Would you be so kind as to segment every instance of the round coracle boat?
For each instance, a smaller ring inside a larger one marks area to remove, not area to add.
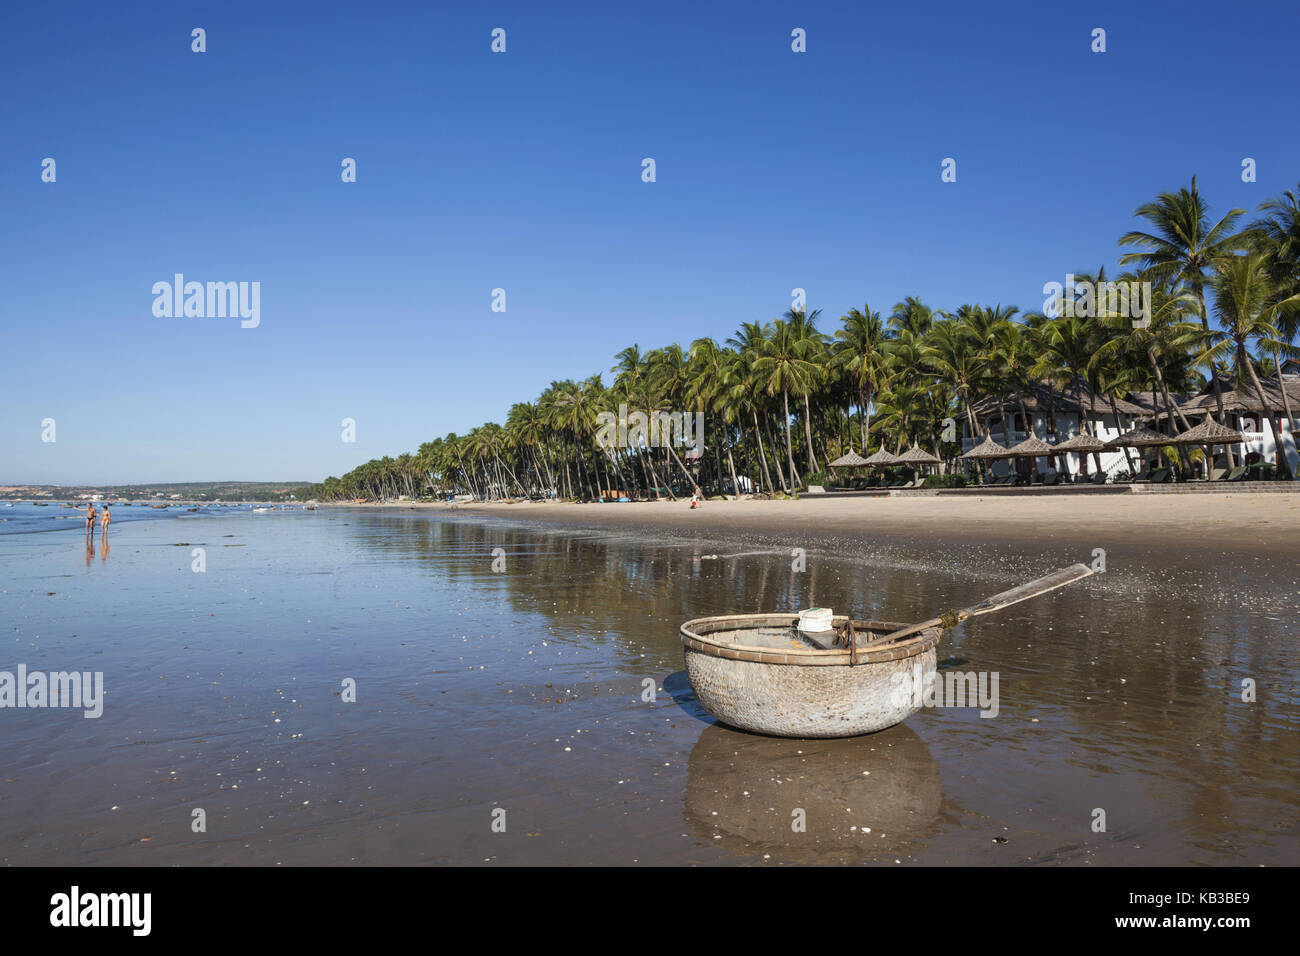
[[[936,667],[936,648],[944,628],[937,624],[900,641],[873,648],[862,646],[907,626],[889,622],[853,621],[854,646],[824,647],[798,629],[798,614],[758,614],[702,618],[685,622],[680,629],[689,680],[702,706],[721,722],[743,730],[777,736],[819,738],[845,737],[871,733],[896,725],[920,709],[920,696],[909,692],[914,680],[929,681]],[[833,617],[834,633],[844,633],[847,617]]]
[[[918,691],[932,683],[936,670],[936,648],[943,631],[977,615],[990,613],[1089,577],[1095,569],[1077,563],[963,608],[946,611],[933,619],[910,625],[832,617],[825,608],[808,609],[799,614],[777,613],[709,617],[686,621],[680,628],[690,683],[701,705],[719,721],[743,730],[775,736],[819,738],[844,737],[875,732],[898,724],[922,708],[924,695]]]

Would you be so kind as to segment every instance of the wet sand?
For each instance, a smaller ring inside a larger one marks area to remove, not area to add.
[[[103,670],[105,694],[101,719],[66,710],[0,710],[0,865],[424,864],[921,865],[1300,864],[1299,725],[1298,563],[1275,552],[1168,547],[1111,560],[1107,571],[1060,592],[959,626],[940,644],[940,669],[1000,673],[1000,713],[986,720],[973,709],[927,708],[896,728],[849,741],[758,738],[720,725],[701,709],[686,680],[677,628],[687,617],[823,605],[874,619],[911,621],[1001,590],[1047,564],[1086,558],[1092,537],[1048,541],[1024,528],[1017,544],[877,534],[855,518],[820,530],[802,516],[858,502],[777,503],[784,525],[752,530],[738,507],[730,529],[687,521],[725,513],[719,504],[634,507],[663,515],[661,527],[582,527],[600,507],[535,506],[534,513],[578,517],[539,522],[521,505],[487,509],[365,508],[134,522],[111,530],[112,552],[83,555],[79,532],[4,536],[0,614],[6,638],[0,668]],[[805,569],[791,568],[791,543],[807,549]],[[1244,679],[1258,682],[1258,700],[1241,700]],[[342,701],[343,680],[356,680],[357,702]],[[206,570],[193,572],[193,548],[205,548]],[[1106,810],[1107,830],[1093,830],[1095,809]],[[206,813],[206,831],[191,827],[196,808]]]
[[[804,535],[962,543],[992,543],[1030,546],[1074,544],[1124,551],[1169,546],[1212,548],[1216,550],[1300,554],[1300,494],[1084,494],[1051,496],[804,497],[796,501],[708,501],[692,512],[688,501],[605,504],[543,503],[473,503],[449,505],[404,502],[352,507],[384,509],[423,508],[569,526],[693,533],[726,532],[757,533],[794,539]]]

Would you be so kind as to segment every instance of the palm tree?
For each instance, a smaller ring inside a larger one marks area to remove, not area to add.
[[[868,446],[872,403],[885,375],[885,347],[888,337],[878,312],[873,312],[867,304],[862,310],[852,309],[840,318],[844,327],[834,333],[835,342],[832,352],[831,364],[845,374],[855,385],[859,397],[860,425],[860,445],[864,453]]]
[[[1267,268],[1275,289],[1273,299],[1280,304],[1300,292],[1300,186],[1297,191],[1285,190],[1281,196],[1265,201],[1258,210],[1267,214],[1252,224],[1251,229],[1257,237],[1257,246],[1266,256]],[[1278,311],[1275,322],[1283,342],[1291,344],[1300,332],[1300,310],[1285,308]],[[1275,351],[1274,356],[1275,372],[1292,435],[1300,434],[1283,380],[1281,356]]]
[[[774,396],[779,393],[782,399],[782,407],[788,461],[792,486],[797,486],[800,482],[793,458],[789,401],[789,392],[805,395],[811,391],[820,371],[818,367],[807,359],[808,347],[798,328],[783,319],[773,321],[770,335],[765,337],[759,345],[752,367],[766,394]]]
[[[959,403],[970,435],[974,437],[980,429],[970,408],[979,373],[976,362],[976,354],[969,328],[961,318],[951,317],[936,322],[932,325],[924,347],[925,361],[945,387],[951,391]]]
[[[792,309],[785,313],[784,318],[790,325],[792,335],[799,348],[800,357],[811,366],[812,370],[796,392],[802,396],[804,407],[804,427],[807,447],[808,474],[816,473],[819,469],[813,448],[811,425],[812,421],[810,394],[826,377],[826,339],[816,328],[815,324],[821,310],[808,313],[801,309]]]
[[[1161,282],[1171,289],[1181,284],[1192,290],[1198,300],[1203,330],[1209,330],[1204,290],[1210,272],[1221,262],[1245,248],[1250,240],[1249,234],[1232,233],[1233,226],[1244,213],[1241,209],[1231,209],[1214,226],[1209,225],[1209,207],[1201,198],[1193,175],[1190,189],[1184,188],[1175,193],[1161,193],[1153,202],[1145,203],[1135,211],[1134,216],[1147,219],[1154,232],[1130,231],[1120,238],[1119,245],[1146,247],[1141,250],[1120,256],[1120,264],[1137,263],[1152,280]]]
[[[1202,337],[1206,347],[1198,359],[1211,362],[1232,355],[1238,375],[1248,380],[1260,404],[1261,414],[1267,419],[1275,445],[1278,466],[1287,472],[1291,471],[1284,449],[1281,433],[1272,415],[1249,348],[1252,339],[1275,353],[1291,348],[1281,341],[1275,322],[1279,312],[1300,305],[1300,295],[1294,295],[1280,302],[1275,301],[1273,286],[1269,276],[1266,253],[1252,252],[1219,264],[1214,280],[1217,314],[1223,330],[1204,333]]]
[[[1138,263],[1145,276],[1171,289],[1184,284],[1197,298],[1203,331],[1209,332],[1208,312],[1204,292],[1205,285],[1210,281],[1208,274],[1228,258],[1248,247],[1253,238],[1251,233],[1234,233],[1232,228],[1245,211],[1233,208],[1211,227],[1208,207],[1201,198],[1193,175],[1190,189],[1183,188],[1176,193],[1162,192],[1155,201],[1141,205],[1133,215],[1149,221],[1155,233],[1131,231],[1120,237],[1119,245],[1144,247],[1142,251],[1123,254],[1119,260],[1121,264]],[[1216,422],[1223,423],[1222,389],[1217,369],[1211,369],[1217,411]]]

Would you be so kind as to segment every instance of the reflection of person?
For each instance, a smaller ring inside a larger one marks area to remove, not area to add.
[[[109,542],[106,534],[101,536],[99,553],[100,553],[101,562],[106,562],[109,552]]]
[[[94,525],[96,517],[96,511],[93,504],[88,502],[86,513],[86,530],[87,534],[93,535]]]
[[[106,503],[102,509],[100,521],[101,525],[101,531],[106,534],[110,520],[110,511],[108,506]]]

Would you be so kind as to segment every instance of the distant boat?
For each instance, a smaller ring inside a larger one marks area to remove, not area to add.
[[[261,513],[268,513],[274,509],[267,507],[256,507],[251,510],[256,514]]]
[[[32,501],[33,506],[46,507],[49,505],[45,502],[38,502]]]
[[[165,504],[151,504],[150,507],[154,509],[165,509],[169,506]]]

